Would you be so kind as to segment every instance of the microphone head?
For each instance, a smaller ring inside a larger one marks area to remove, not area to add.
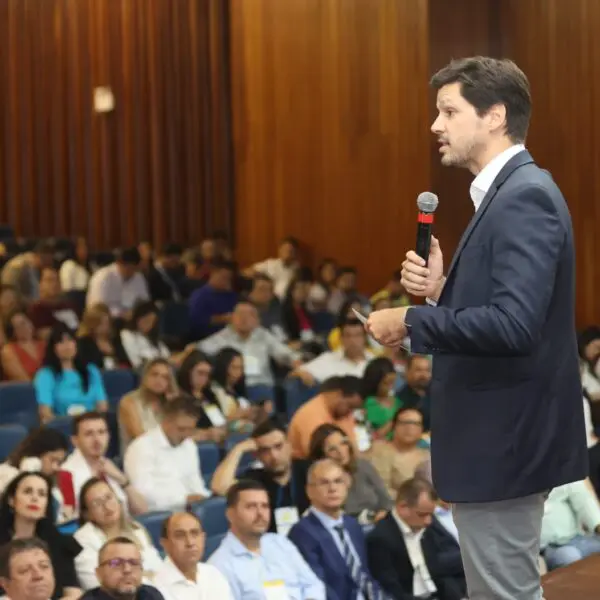
[[[418,195],[417,201],[417,205],[420,212],[427,213],[434,213],[438,206],[439,201],[437,195],[430,192],[423,192]]]

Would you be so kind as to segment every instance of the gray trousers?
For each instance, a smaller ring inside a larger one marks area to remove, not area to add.
[[[539,563],[541,524],[546,493],[511,500],[487,503],[459,503],[452,506],[453,518],[459,533],[461,552],[468,590],[469,600],[542,600],[542,591],[540,582]]]

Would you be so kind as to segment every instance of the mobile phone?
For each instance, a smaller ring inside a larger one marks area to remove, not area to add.
[[[352,308],[352,312],[353,311],[355,315],[362,324],[366,324],[368,319],[360,312],[354,308]]]

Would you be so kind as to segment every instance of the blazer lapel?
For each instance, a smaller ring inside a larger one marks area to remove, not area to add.
[[[315,528],[320,532],[320,537],[323,548],[323,554],[330,557],[340,564],[337,568],[339,573],[344,573],[347,567],[344,558],[339,551],[336,543],[332,537],[332,534],[324,526],[319,519],[310,511],[307,517]]]
[[[461,253],[468,241],[474,230],[481,220],[499,189],[509,176],[518,168],[526,164],[534,162],[528,151],[522,151],[509,160],[497,176],[491,186],[484,198],[481,205],[472,218],[460,240],[449,267],[446,277],[450,279]],[[444,289],[440,298],[440,304],[444,295]]]

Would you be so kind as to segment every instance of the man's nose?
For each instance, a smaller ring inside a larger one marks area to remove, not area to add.
[[[440,121],[440,117],[438,116],[433,123],[431,127],[431,131],[435,134],[438,134],[442,132],[442,129]]]

